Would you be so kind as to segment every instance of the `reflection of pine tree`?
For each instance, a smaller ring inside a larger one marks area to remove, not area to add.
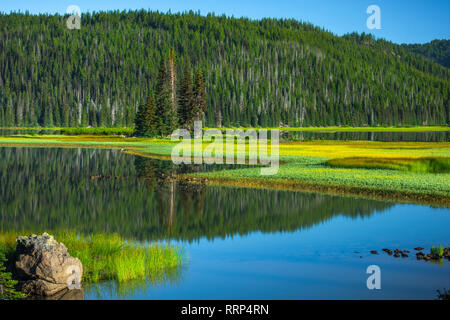
[[[185,218],[185,223],[189,222],[189,217],[193,211],[196,217],[201,216],[204,207],[206,190],[205,185],[195,184],[175,179],[175,174],[180,173],[195,172],[201,169],[199,166],[190,166],[186,165],[179,167],[175,166],[172,162],[140,157],[136,157],[135,162],[135,166],[138,177],[144,181],[147,189],[156,194],[157,204],[156,204],[159,217],[160,226],[166,226],[170,232],[176,224],[175,218],[177,210],[176,199],[178,196]]]
[[[200,217],[202,214],[204,208],[206,191],[206,186],[203,184],[195,184],[182,181],[179,181],[179,187],[178,189],[180,198],[180,202],[183,208],[184,213],[185,217],[185,223],[187,223],[190,215],[192,211],[194,212],[196,217]]]

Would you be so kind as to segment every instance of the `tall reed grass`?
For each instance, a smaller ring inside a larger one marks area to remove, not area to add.
[[[116,234],[112,234],[100,233],[88,235],[80,235],[71,231],[55,232],[55,239],[59,242],[63,242],[71,255],[80,259],[83,265],[83,281],[88,283],[97,282],[104,280],[116,280],[120,282],[132,280],[140,280],[148,278],[153,279],[157,279],[165,276],[165,273],[170,273],[181,266],[184,262],[183,253],[180,247],[156,244],[145,244],[134,242],[129,242]],[[15,254],[16,238],[19,234],[10,232],[2,232],[0,235],[0,251],[3,251],[8,257],[13,258]]]

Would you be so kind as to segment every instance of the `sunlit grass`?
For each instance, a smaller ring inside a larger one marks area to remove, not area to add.
[[[128,242],[116,234],[109,234],[101,233],[89,235],[79,235],[74,232],[69,231],[55,232],[55,239],[65,245],[72,256],[79,258],[83,266],[83,281],[88,283],[91,282],[98,282],[104,280],[117,280],[120,282],[132,280],[140,280],[148,278],[153,279],[164,277],[166,272],[170,273],[175,269],[181,267],[184,261],[182,250],[178,247],[155,244],[144,244],[133,242]],[[16,244],[16,238],[19,233],[7,232],[2,232],[0,235],[0,250],[6,253],[10,257],[14,256]],[[22,235],[28,233],[20,233]]]
[[[61,129],[61,133],[63,134],[72,135],[102,135],[106,136],[111,135],[113,136],[118,135],[131,136],[135,133],[133,128],[109,128],[87,127],[80,127],[78,128],[65,128]]]
[[[345,158],[331,159],[325,162],[332,167],[351,168],[380,169],[387,169],[398,170],[421,173],[450,173],[450,158],[378,158],[356,157],[354,158]]]
[[[441,244],[439,247],[433,246],[431,248],[430,252],[433,256],[434,255],[441,257],[444,255],[444,248]]]

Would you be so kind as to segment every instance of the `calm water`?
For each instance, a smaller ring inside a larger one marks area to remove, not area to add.
[[[281,132],[280,139],[287,141],[321,140],[350,140],[373,141],[396,142],[396,141],[415,142],[443,142],[448,141],[449,136],[449,132],[374,132],[334,132],[312,131],[299,132],[291,131]]]
[[[450,132],[437,131],[435,132],[334,132],[312,131],[299,132],[291,131],[280,131],[280,140],[285,141],[323,140],[352,140],[375,141],[383,141],[387,142],[398,141],[438,142],[444,142],[449,140]],[[61,130],[29,129],[0,128],[0,136],[25,135],[40,135],[44,134],[48,135],[57,134],[61,134]]]
[[[127,238],[143,241],[160,241],[181,245],[188,257],[187,265],[170,277],[157,283],[135,282],[120,285],[112,281],[85,287],[84,299],[340,299],[357,298],[380,299],[435,299],[437,289],[450,288],[450,262],[445,260],[440,264],[416,260],[412,249],[417,246],[428,248],[434,245],[450,246],[450,210],[349,197],[330,196],[310,193],[216,187],[175,182],[168,179],[173,173],[221,169],[208,167],[176,167],[170,162],[141,158],[110,150],[15,148],[0,148],[0,230],[23,230],[74,229],[80,232],[117,232]],[[369,291],[366,286],[366,268],[373,263],[381,268],[381,290]],[[408,249],[412,251],[409,258],[395,258],[382,252],[381,248]],[[371,255],[369,250],[378,250],[381,255]]]

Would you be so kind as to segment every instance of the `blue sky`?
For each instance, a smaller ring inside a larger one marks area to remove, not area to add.
[[[421,43],[428,42],[434,39],[450,39],[450,0],[444,0],[303,0],[223,0],[219,1],[205,0],[153,0],[149,1],[137,0],[118,1],[114,0],[88,1],[84,0],[54,1],[43,0],[37,1],[26,0],[18,2],[11,1],[0,3],[0,11],[8,13],[12,11],[29,11],[33,13],[64,13],[69,5],[78,5],[82,12],[120,9],[146,9],[177,12],[188,10],[200,11],[202,15],[211,12],[238,17],[244,16],[255,19],[264,17],[291,18],[310,22],[339,35],[354,31],[372,33],[376,36],[398,43]],[[378,5],[381,10],[381,30],[369,30],[366,25],[366,21],[369,16],[366,12],[368,5]]]

